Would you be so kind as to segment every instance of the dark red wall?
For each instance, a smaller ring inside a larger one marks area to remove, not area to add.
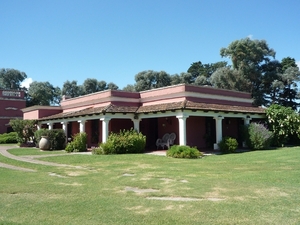
[[[197,146],[198,149],[204,148],[206,147],[206,143],[204,138],[205,134],[206,127],[205,126],[205,117],[198,117],[192,116],[188,118],[187,117],[186,126],[186,131],[187,145],[193,147]]]
[[[110,121],[110,125],[109,123],[110,127],[109,125],[110,128],[110,132],[119,133],[120,131],[121,130],[126,129],[124,130],[129,130],[134,127],[134,125],[132,121],[133,120],[127,119],[113,119],[111,120]]]
[[[8,131],[10,126],[7,125],[11,119],[20,118],[21,120],[23,116],[23,112],[20,110],[26,107],[26,103],[24,99],[7,98],[1,97],[0,98],[0,134],[5,133]]]

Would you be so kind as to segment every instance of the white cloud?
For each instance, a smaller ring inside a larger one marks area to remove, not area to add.
[[[21,83],[21,87],[24,87],[29,88],[29,85],[33,82],[32,78],[27,78]]]

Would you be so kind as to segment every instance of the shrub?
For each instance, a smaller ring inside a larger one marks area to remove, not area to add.
[[[103,152],[103,149],[99,147],[94,147],[96,148],[92,148],[92,154],[99,155],[105,154]]]
[[[231,137],[224,137],[221,142],[218,143],[220,150],[223,153],[234,153],[236,150],[238,146],[238,143],[236,139]]]
[[[263,124],[257,123],[252,123],[248,126],[246,126],[246,143],[249,148],[253,150],[269,149],[272,139],[273,135],[272,132],[267,129]]]
[[[64,149],[68,152],[83,152],[87,150],[87,146],[86,148],[87,142],[87,134],[84,132],[80,133],[78,133],[74,136],[73,137],[73,141],[67,144],[66,148]]]
[[[168,157],[179,158],[188,158],[193,159],[198,158],[202,156],[202,153],[199,152],[198,149],[189,147],[189,146],[174,145],[169,149],[168,149],[166,154],[167,154]]]
[[[281,106],[276,104],[272,105],[266,109],[266,113],[268,120],[268,125],[269,129],[273,132],[273,140],[272,144],[275,146],[282,146],[290,141],[290,137],[294,136],[300,138],[300,118],[299,114],[295,112],[292,108],[288,107]]]
[[[17,137],[17,133],[15,132],[12,132],[8,133],[0,134],[0,144],[16,143],[18,143]]]
[[[34,136],[34,132],[36,131],[36,121],[34,120],[29,120],[13,119],[12,121],[11,119],[9,123],[13,129],[17,134],[17,136],[18,142],[22,144],[27,142],[33,140]]]
[[[40,147],[38,146],[42,136],[48,136],[48,138],[50,142],[50,150],[60,150],[65,148],[66,138],[65,134],[63,129],[56,129],[50,130],[44,129],[40,129],[35,132],[34,135],[36,143],[36,147]]]
[[[65,148],[66,140],[66,138],[65,133],[63,129],[54,129],[52,130],[48,130],[50,131],[48,135],[50,141],[50,145],[52,150],[60,150]]]
[[[140,153],[144,152],[144,150],[146,142],[146,137],[141,133],[139,133],[132,129],[128,130],[124,130],[117,133],[111,133],[105,143],[101,143],[99,147],[101,149],[93,151],[94,154],[115,154],[136,153]]]

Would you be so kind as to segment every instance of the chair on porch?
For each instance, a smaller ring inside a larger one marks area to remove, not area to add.
[[[176,134],[175,133],[171,133],[169,137],[169,143],[170,145],[174,145],[174,142],[176,138]]]
[[[166,146],[168,150],[170,146],[174,144],[174,140],[176,139],[176,134],[174,133],[168,134],[170,133],[165,133],[167,134],[164,134],[162,138],[157,139],[156,143],[157,149],[160,147],[162,147],[164,150],[165,145]]]

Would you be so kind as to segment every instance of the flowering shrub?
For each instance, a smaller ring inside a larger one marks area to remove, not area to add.
[[[111,133],[105,143],[101,143],[99,147],[101,149],[95,149],[95,151],[93,151],[93,154],[115,154],[136,153],[140,153],[144,152],[144,150],[146,143],[146,138],[142,133],[138,133],[134,130],[132,129],[130,130],[125,130],[121,131],[118,133]]]
[[[269,129],[273,132],[273,140],[272,144],[276,146],[281,146],[288,142],[289,138],[289,137],[297,135],[299,139],[300,133],[300,118],[298,114],[291,108],[290,107],[286,107],[275,104],[273,104],[268,108],[266,109],[266,113],[268,120],[268,125]]]
[[[223,153],[234,153],[236,150],[238,146],[238,143],[236,139],[231,137],[225,137],[221,140],[223,141],[220,141],[218,145],[219,145],[220,151]]]
[[[257,123],[252,123],[248,126],[246,126],[246,143],[249,148],[253,150],[268,149],[270,146],[272,140],[273,134],[273,133],[266,128],[263,124]]]

